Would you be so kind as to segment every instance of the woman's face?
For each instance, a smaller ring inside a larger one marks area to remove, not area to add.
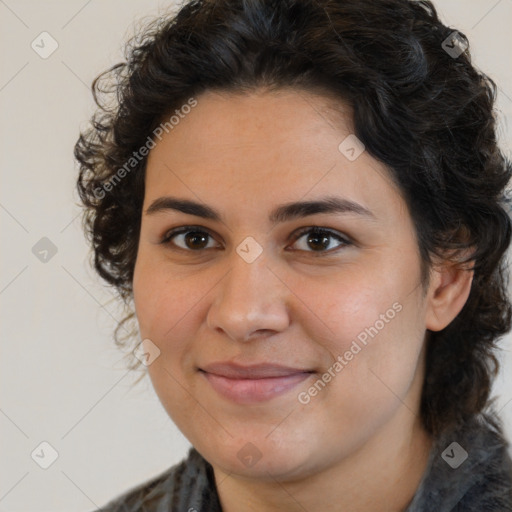
[[[165,134],[149,153],[140,240],[134,278],[134,298],[141,336],[157,346],[161,353],[149,366],[150,377],[163,406],[182,432],[207,460],[226,471],[258,478],[307,476],[344,459],[392,426],[397,428],[415,419],[423,378],[423,347],[428,314],[425,292],[420,281],[420,260],[413,225],[405,203],[383,165],[353,143],[350,111],[335,115],[328,111],[329,99],[293,90],[248,95],[221,95],[209,92],[197,97],[197,105]],[[199,205],[181,209],[178,200]]]

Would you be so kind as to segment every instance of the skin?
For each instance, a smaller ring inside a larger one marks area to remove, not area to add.
[[[198,104],[149,153],[139,246],[133,285],[136,313],[142,338],[151,340],[162,353],[148,368],[156,393],[173,421],[213,467],[223,511],[400,511],[410,503],[425,470],[432,440],[422,426],[419,411],[427,330],[441,330],[453,320],[468,298],[472,275],[444,261],[432,270],[427,289],[420,281],[420,260],[414,227],[406,205],[384,165],[365,152],[350,162],[337,147],[352,131],[350,108],[323,95],[292,90],[262,91],[242,95],[207,92],[197,98]],[[252,404],[237,404],[218,394],[197,368],[220,360],[247,364],[269,362],[316,371],[293,389],[270,400]],[[357,213],[320,213],[271,225],[267,216],[276,206],[295,201],[310,201],[332,195],[350,200],[371,211],[371,216]],[[402,308],[306,405],[298,400],[350,347],[355,338],[397,303]],[[166,195],[205,203],[221,212],[221,222],[169,209],[148,213],[149,206]],[[248,264],[235,250],[249,236],[255,239],[263,251],[256,260]],[[328,229],[352,243],[330,237],[323,246],[297,230],[312,226]],[[170,229],[190,225],[210,235],[199,241],[180,235],[161,243]],[[241,462],[237,454],[249,442],[260,459],[250,466]]]

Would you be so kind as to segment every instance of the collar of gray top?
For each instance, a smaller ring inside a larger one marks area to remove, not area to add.
[[[508,444],[502,433],[499,421],[491,411],[470,420],[461,427],[444,433],[434,442],[425,472],[413,499],[404,512],[512,512],[512,461],[508,452]],[[105,512],[222,512],[216,488],[212,466],[192,447],[186,459],[154,478],[130,490],[100,509]]]

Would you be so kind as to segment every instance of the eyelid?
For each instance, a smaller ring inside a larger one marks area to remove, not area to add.
[[[204,232],[212,238],[216,240],[216,238],[209,229],[202,226],[194,225],[186,225],[182,226],[179,226],[166,231],[161,238],[159,244],[165,244],[170,242],[171,238],[180,234],[197,231],[198,232]],[[176,248],[181,249],[180,246]],[[193,252],[192,250],[188,252]]]
[[[347,243],[354,243],[349,236],[343,233],[333,229],[316,225],[300,228],[293,233],[290,238],[294,238],[296,240],[306,233],[325,233],[332,236],[340,239]]]
[[[314,256],[326,256],[334,254],[345,247],[356,245],[354,241],[348,236],[336,230],[330,228],[313,225],[300,228],[289,237],[293,239],[293,243],[296,243],[304,235],[308,233],[325,234],[331,237],[339,240],[340,244],[338,247],[323,251],[303,251],[311,254]]]

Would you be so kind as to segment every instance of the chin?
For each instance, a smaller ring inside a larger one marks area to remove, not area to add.
[[[285,438],[281,439],[276,435],[274,440],[268,437],[268,430],[263,434],[253,437],[251,442],[251,435],[244,435],[206,444],[204,439],[198,443],[192,443],[206,460],[226,473],[266,481],[280,480],[281,481],[299,479],[315,473],[315,454],[318,450],[304,442],[293,440],[283,432]],[[315,437],[310,435],[310,441]]]

